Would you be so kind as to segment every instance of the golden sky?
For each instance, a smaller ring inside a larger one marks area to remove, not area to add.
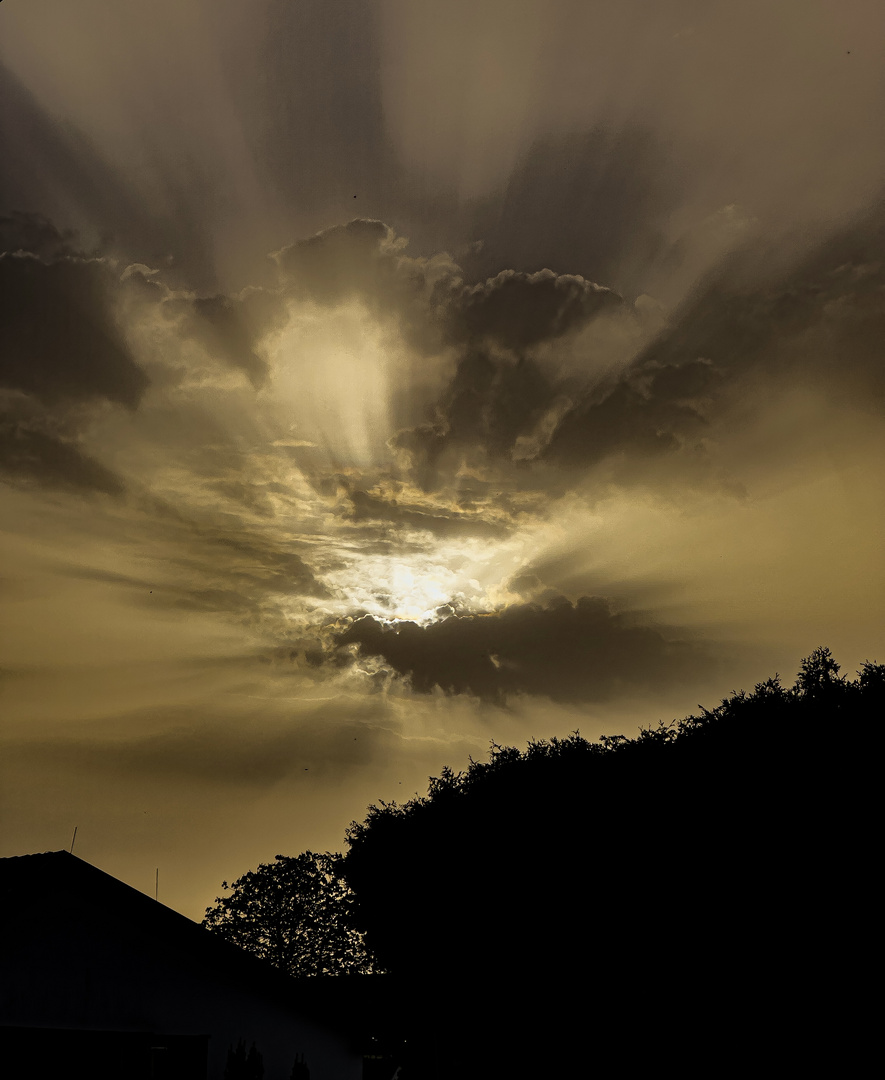
[[[885,132],[885,10],[877,0],[454,0],[442,5],[409,0],[155,0],[6,0],[0,9],[0,673],[3,745],[1,855],[67,848],[77,826],[76,854],[151,894],[197,919],[227,881],[281,853],[342,848],[345,827],[374,801],[408,798],[446,763],[458,770],[489,747],[579,731],[591,739],[678,717],[780,671],[789,684],[810,650],[828,644],[847,673],[885,655],[885,469]]]

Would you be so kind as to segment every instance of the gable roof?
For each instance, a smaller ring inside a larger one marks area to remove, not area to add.
[[[362,1027],[368,1001],[377,1001],[385,976],[329,976],[297,979],[232,944],[183,915],[65,850],[0,859],[0,908],[7,958],[25,963],[35,950],[64,962],[64,957],[88,946],[90,957],[111,956],[136,938],[141,951],[174,974],[176,967],[198,968],[207,978],[232,985],[289,1009],[332,1030],[345,1031],[353,1038]]]

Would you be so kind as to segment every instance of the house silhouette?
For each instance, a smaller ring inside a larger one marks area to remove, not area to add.
[[[255,1044],[264,1064],[264,1080],[289,1080],[296,1061],[309,1070],[310,1080],[361,1080],[367,1030],[360,1026],[360,1000],[366,996],[367,977],[294,979],[230,944],[185,917],[66,851],[0,859],[0,902],[4,937],[0,997],[0,1056],[8,1075],[48,1078],[82,1074],[96,1080],[121,1080],[222,1080],[230,1048]]]

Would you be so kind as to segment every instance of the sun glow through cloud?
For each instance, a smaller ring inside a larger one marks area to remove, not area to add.
[[[450,614],[488,610],[494,606],[490,594],[498,583],[493,577],[497,554],[489,554],[488,545],[471,544],[430,546],[424,542],[422,550],[415,550],[409,556],[366,554],[338,571],[327,574],[324,578],[334,593],[341,595],[348,611],[369,614],[387,622],[411,621],[424,626]]]
[[[293,312],[288,325],[270,345],[274,372],[272,398],[282,412],[290,413],[292,433],[323,448],[334,462],[364,468],[379,464],[386,455],[386,442],[392,433],[390,409],[392,383],[396,374],[397,359],[393,345],[358,304],[332,310],[304,307]]]

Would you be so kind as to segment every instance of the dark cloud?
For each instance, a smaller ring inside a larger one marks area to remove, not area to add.
[[[135,362],[114,317],[111,302],[116,277],[108,263],[95,259],[65,258],[47,264],[31,254],[0,254],[0,385],[31,393],[47,403],[100,397],[135,409],[148,385],[148,378]]]
[[[79,227],[97,228],[95,240],[100,240],[103,251],[152,264],[175,265],[185,273],[191,286],[211,287],[215,279],[211,231],[206,226],[207,211],[220,178],[205,174],[195,186],[170,186],[165,204],[159,211],[149,205],[70,120],[60,123],[0,60],[0,143],[4,148],[4,159],[0,168],[0,212],[38,211],[55,221],[71,221]],[[170,173],[180,178],[183,164],[179,157]]]
[[[232,514],[216,514],[209,520],[187,506],[133,490],[128,501],[143,542],[163,562],[164,570],[154,575],[133,576],[93,566],[65,565],[65,576],[115,586],[125,591],[125,603],[149,610],[218,612],[250,626],[268,619],[277,626],[282,616],[279,604],[300,596],[327,600],[330,592],[316,577],[310,565],[294,550],[298,543],[273,530],[262,531],[262,525]]]
[[[506,270],[481,283],[463,290],[457,295],[450,318],[451,335],[475,339],[491,338],[518,352],[540,341],[555,338],[588,321],[602,311],[620,305],[622,299],[610,290],[574,275],[559,274],[546,268],[532,274]]]
[[[691,482],[725,482],[709,456],[717,437],[748,392],[762,397],[790,381],[850,400],[864,408],[878,407],[885,399],[881,345],[885,328],[885,209],[881,204],[797,263],[773,265],[761,240],[726,259],[663,325],[659,333],[618,372],[608,375],[592,336],[571,335],[567,347],[574,355],[569,376],[537,362],[538,352],[514,365],[493,350],[466,349],[431,421],[397,433],[393,445],[408,453],[414,481],[430,491],[449,483],[467,451],[502,465],[511,459],[530,471],[537,465],[583,471],[615,456],[622,462],[618,480],[629,483],[659,462]],[[447,317],[466,319],[465,295],[491,299],[491,307],[477,306],[476,323],[509,347],[553,342],[558,334],[589,324],[593,298],[635,320],[615,296],[579,279],[550,274],[518,275],[507,272],[481,286],[453,293]],[[542,480],[551,493],[557,482],[546,474]],[[562,309],[555,307],[559,295],[569,300]]]
[[[66,576],[70,578],[127,588],[130,602],[140,607],[153,610],[164,609],[183,611],[222,612],[242,617],[255,617],[261,613],[261,605],[256,594],[230,588],[187,586],[166,582],[160,583],[147,577],[141,578],[95,568],[72,565],[65,568]]]
[[[420,347],[492,343],[518,353],[540,341],[553,339],[584,324],[602,312],[618,307],[623,301],[616,293],[581,277],[545,269],[530,274],[507,269],[475,285],[465,285],[460,267],[447,257],[415,258],[404,254],[405,241],[382,221],[357,219],[342,226],[336,226],[273,254],[293,292],[329,306],[358,297],[380,318],[395,318],[406,339]]]
[[[393,446],[407,453],[414,480],[427,491],[449,483],[465,452],[480,453],[485,460],[504,465],[514,462],[526,470],[534,462],[571,469],[594,465],[615,453],[645,459],[696,447],[707,428],[701,404],[719,389],[720,373],[705,360],[633,371],[606,380],[589,391],[576,385],[576,379],[553,379],[533,360],[507,361],[474,351],[462,358],[448,391],[438,404],[436,421],[401,431],[394,437]],[[553,482],[548,475],[543,482],[552,489]],[[522,483],[530,484],[529,476],[523,472]]]
[[[268,373],[268,363],[256,354],[255,345],[258,338],[274,326],[283,325],[285,318],[282,302],[257,291],[253,295],[267,300],[264,304],[259,301],[244,302],[219,295],[194,299],[188,303],[189,310],[184,329],[185,334],[200,342],[210,354],[221,359],[230,366],[243,371],[256,389],[266,381]]]
[[[544,460],[567,467],[585,467],[596,464],[612,454],[620,453],[633,457],[650,458],[677,451],[683,447],[686,438],[702,434],[706,421],[691,401],[715,387],[717,374],[710,364],[698,361],[679,367],[672,365],[653,370],[645,386],[624,378],[602,392],[591,395],[563,415],[541,455]]]
[[[533,347],[579,331],[600,315],[617,312],[621,318],[634,319],[617,293],[576,276],[545,270],[532,273],[505,271],[474,286],[465,286],[455,263],[439,264],[435,277],[431,262],[406,257],[392,230],[379,221],[356,220],[278,252],[276,257],[293,288],[321,303],[333,305],[353,296],[369,302],[381,316],[395,318],[408,327],[437,325],[438,339],[457,346],[461,354],[451,381],[426,423],[400,431],[393,440],[394,449],[406,452],[413,480],[425,491],[435,490],[450,480],[466,452],[476,452],[493,461],[532,460],[573,468],[595,463],[614,453],[656,456],[694,444],[705,422],[699,401],[717,391],[721,375],[703,358],[680,356],[668,363],[650,353],[621,376],[586,389],[576,377],[555,377],[525,353]],[[584,368],[589,372],[601,366],[590,343]],[[534,447],[515,452],[519,439],[530,441]],[[412,341],[422,336],[409,330]]]
[[[828,376],[833,383],[851,375],[841,357],[850,355],[852,372],[874,374],[881,369],[881,333],[885,302],[885,201],[879,199],[865,214],[838,230],[806,256],[785,266],[782,253],[769,251],[761,241],[727,258],[673,316],[667,329],[636,358],[635,368],[642,370],[661,366],[694,364],[699,358],[710,359],[722,376],[732,378],[765,373],[779,367],[786,375],[795,372],[805,380]]]
[[[658,630],[636,624],[624,615],[613,614],[604,599],[583,597],[574,604],[562,597],[544,606],[532,604],[514,606],[497,613],[450,617],[424,627],[408,622],[387,625],[369,616],[357,620],[336,639],[338,646],[357,645],[361,655],[379,657],[401,676],[408,677],[414,690],[425,694],[438,686],[450,694],[465,693],[499,703],[516,694],[541,695],[560,702],[606,701],[624,692],[661,689],[707,672],[710,661],[702,651],[685,643],[670,641]]]
[[[175,323],[178,334],[200,344],[212,358],[243,372],[256,389],[265,384],[268,374],[268,362],[256,352],[259,340],[266,334],[285,325],[288,315],[286,304],[281,295],[262,288],[251,287],[236,296],[215,295],[201,297],[174,291],[165,284],[164,277],[156,270],[140,264],[132,264],[122,273],[123,295],[143,311],[154,309],[164,318]]]
[[[16,213],[0,218],[0,238],[7,253],[0,254],[0,391],[0,470],[7,481],[82,492],[93,491],[120,496],[125,488],[121,479],[81,448],[80,435],[96,405],[105,400],[135,410],[148,386],[148,379],[131,354],[113,308],[118,276],[109,262],[77,253],[77,239],[38,214]]]
[[[126,488],[121,479],[110,470],[82,451],[74,440],[63,438],[33,426],[14,416],[5,415],[0,407],[0,476],[14,483],[35,483],[42,487],[80,492],[99,492],[115,496],[121,496]]]
[[[272,257],[279,267],[290,295],[328,306],[358,300],[382,323],[393,322],[404,339],[419,352],[433,352],[441,347],[446,331],[446,322],[452,293],[462,287],[457,267],[445,257],[435,260],[417,259],[402,255],[406,241],[397,237],[393,229],[380,220],[354,219],[346,224],[329,228],[274,253]]]
[[[658,257],[665,244],[662,233],[668,214],[678,203],[680,188],[675,178],[672,159],[652,133],[638,127],[598,128],[546,137],[535,142],[497,192],[472,204],[465,212],[471,237],[481,241],[463,261],[465,273],[474,278],[492,276],[502,265],[529,274],[543,266],[567,270],[590,280],[616,284],[619,289],[643,288],[631,267]]]
[[[494,458],[508,457],[518,436],[532,428],[556,398],[556,387],[532,361],[524,359],[514,362],[504,359],[494,359],[482,349],[470,349],[461,357],[450,385],[436,407],[436,416],[433,421],[398,433],[392,441],[394,447],[407,453],[413,478],[426,491],[435,490],[458,469],[464,450],[472,447]]]
[[[392,229],[380,220],[355,219],[344,225],[334,226],[276,252],[273,257],[290,282],[303,294],[318,302],[330,305],[342,302],[356,295],[371,296],[380,294],[396,274],[396,238]]]
[[[310,566],[282,540],[261,536],[248,523],[231,516],[226,528],[207,525],[169,506],[149,499],[142,508],[149,517],[145,529],[166,550],[171,545],[168,564],[176,572],[164,575],[162,583],[147,580],[117,583],[129,587],[130,597],[141,607],[188,611],[219,612],[251,625],[269,619],[276,624],[281,617],[280,598],[309,597],[326,600],[330,592],[315,576]]]
[[[881,208],[841,233],[798,266],[754,286],[753,261],[764,257],[758,248],[731,257],[623,372],[582,386],[573,370],[599,368],[592,339],[579,333],[601,315],[635,318],[616,293],[576,275],[508,270],[468,286],[459,267],[445,256],[426,260],[405,255],[403,242],[384,222],[359,218],[278,251],[275,258],[285,278],[282,290],[249,289],[236,296],[195,296],[172,292],[149,268],[134,266],[124,275],[123,294],[154,306],[213,357],[242,372],[258,387],[268,374],[259,346],[262,335],[285,325],[291,296],[330,306],[359,298],[382,320],[392,320],[419,350],[454,346],[460,355],[451,382],[424,423],[398,432],[391,445],[407,453],[413,480],[426,491],[451,483],[466,454],[474,463],[519,464],[524,484],[535,465],[585,469],[615,455],[638,462],[676,458],[687,449],[696,459],[727,403],[735,380],[788,363],[791,342],[805,348],[805,372],[844,345],[875,384],[883,317],[883,214]],[[15,214],[2,219],[0,233],[15,252],[0,259],[4,354],[3,384],[40,398],[48,406],[102,398],[135,408],[148,380],[129,354],[112,312],[112,300],[120,286],[109,263],[76,255],[75,237],[36,214]],[[46,426],[27,426],[7,417],[5,443],[9,472],[31,461],[31,479],[79,467],[71,485],[109,491],[118,485],[76,447],[76,431],[60,438]],[[355,519],[395,521],[444,534],[473,526],[467,519],[427,512],[421,507],[383,505],[357,489],[352,502]],[[571,351],[587,350],[567,377],[538,362],[537,349],[567,337]],[[250,490],[224,492],[260,513],[269,510]]]
[[[699,437],[716,436],[722,423],[729,425],[728,412],[749,393],[770,394],[774,386],[802,385],[865,407],[880,407],[885,399],[881,345],[885,331],[885,209],[881,204],[792,266],[771,270],[765,248],[760,242],[723,261],[713,276],[673,315],[661,333],[642,351],[613,385],[597,388],[564,412],[541,455],[544,460],[571,467],[593,465],[614,452],[647,459],[687,448],[697,449]]]
[[[47,262],[66,256],[76,256],[82,254],[76,235],[73,230],[60,230],[42,214],[15,210],[10,213],[0,215],[0,252],[28,252]]]

